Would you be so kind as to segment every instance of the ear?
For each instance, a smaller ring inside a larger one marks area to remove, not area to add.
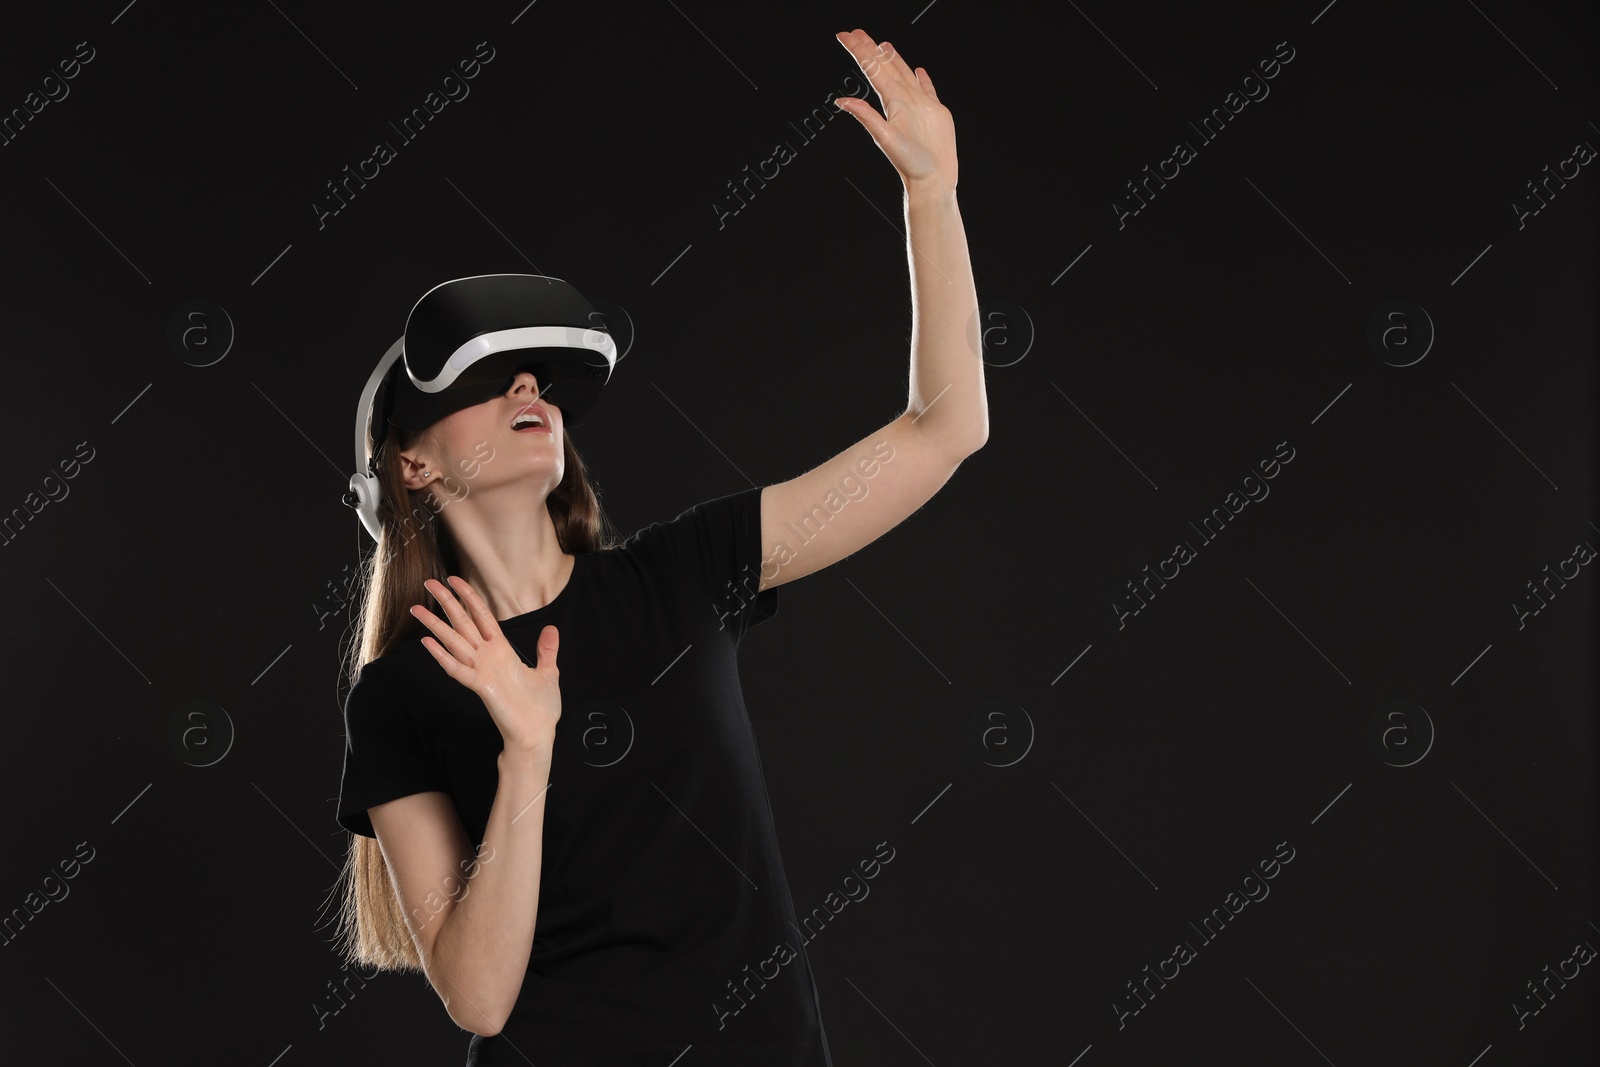
[[[409,490],[419,490],[439,479],[438,465],[430,461],[422,454],[420,446],[425,446],[425,442],[419,442],[419,447],[400,451],[399,456],[403,485]],[[424,471],[429,472],[429,477],[423,478]]]

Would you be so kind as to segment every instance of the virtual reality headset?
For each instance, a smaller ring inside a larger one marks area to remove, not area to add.
[[[505,395],[518,371],[532,371],[543,396],[559,407],[565,428],[578,426],[595,404],[617,361],[616,346],[594,307],[572,286],[559,278],[522,274],[490,274],[456,279],[439,284],[423,295],[408,316],[404,333],[387,351],[363,389],[356,415],[354,442],[355,472],[344,497],[375,541],[379,538],[377,466],[390,424],[411,437],[453,412]],[[369,457],[366,451],[366,429],[370,421],[377,450]]]

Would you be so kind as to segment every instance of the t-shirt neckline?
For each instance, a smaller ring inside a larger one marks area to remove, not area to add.
[[[565,584],[550,602],[541,607],[504,620],[499,620],[498,624],[502,629],[536,620],[562,603],[578,580],[579,570],[584,565],[587,552],[580,551],[574,554],[574,564]]]

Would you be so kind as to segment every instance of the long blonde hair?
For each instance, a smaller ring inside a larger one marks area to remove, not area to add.
[[[376,471],[382,492],[378,512],[382,536],[363,564],[356,601],[355,633],[343,657],[344,680],[353,687],[363,665],[386,654],[409,637],[430,631],[407,610],[414,604],[428,604],[431,597],[423,584],[429,577],[444,582],[449,574],[460,574],[460,561],[446,525],[438,518],[427,490],[408,490],[404,485],[399,452],[411,447],[416,437],[389,425]],[[338,934],[346,965],[361,965],[377,970],[424,971],[377,840],[348,831],[348,854],[337,883],[342,887]],[[608,550],[622,541],[605,514],[569,432],[563,440],[565,467],[562,481],[548,494],[547,505],[561,550],[567,553]],[[368,455],[374,452],[373,425],[367,427]],[[396,502],[404,500],[407,510],[396,508]]]

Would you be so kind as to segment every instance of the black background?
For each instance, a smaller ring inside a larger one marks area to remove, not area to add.
[[[333,820],[343,742],[337,694],[344,586],[368,541],[345,505],[356,395],[419,295],[446,278],[501,271],[556,274],[630,323],[631,346],[577,442],[624,532],[710,497],[799,475],[904,410],[911,319],[899,177],[850,115],[803,141],[794,125],[860,71],[832,34],[859,26],[929,70],[957,122],[961,206],[986,326],[991,439],[925,508],[867,549],[782,591],[780,615],[745,643],[742,664],[797,908],[805,914],[885,840],[897,856],[808,946],[836,1064],[1545,1064],[1594,1062],[1597,977],[1588,965],[1538,1015],[1527,985],[1600,936],[1594,890],[1594,572],[1587,564],[1539,610],[1528,585],[1600,539],[1593,503],[1595,164],[1586,165],[1539,210],[1526,184],[1600,138],[1594,91],[1596,9],[1591,4],[859,5],[628,4],[208,5],[113,1],[8,20],[0,42],[0,109],[9,114],[86,40],[95,57],[0,150],[5,452],[0,478],[7,597],[3,914],[12,914],[83,841],[95,856],[0,952],[9,1063],[459,1063],[467,1041],[419,976],[373,978],[334,1015],[331,890],[347,837]],[[483,41],[496,56],[411,144],[390,129]],[[1212,943],[1192,929],[1283,842],[1295,857]],[[1193,529],[1285,441],[1294,456],[1211,544]],[[382,138],[397,157],[320,227],[312,204]],[[797,155],[720,229],[713,203],[782,140]],[[1183,539],[1197,556],[1124,626],[1113,607]],[[1197,154],[1136,216],[1112,207],[1181,140]],[[1127,985],[1186,939],[1199,953],[1138,1013]],[[197,299],[217,307],[183,346],[167,342],[173,316]],[[1208,144],[1189,123],[1267,87]],[[83,441],[94,451],[70,482],[54,477]],[[1271,81],[1245,79],[1294,49]]]

